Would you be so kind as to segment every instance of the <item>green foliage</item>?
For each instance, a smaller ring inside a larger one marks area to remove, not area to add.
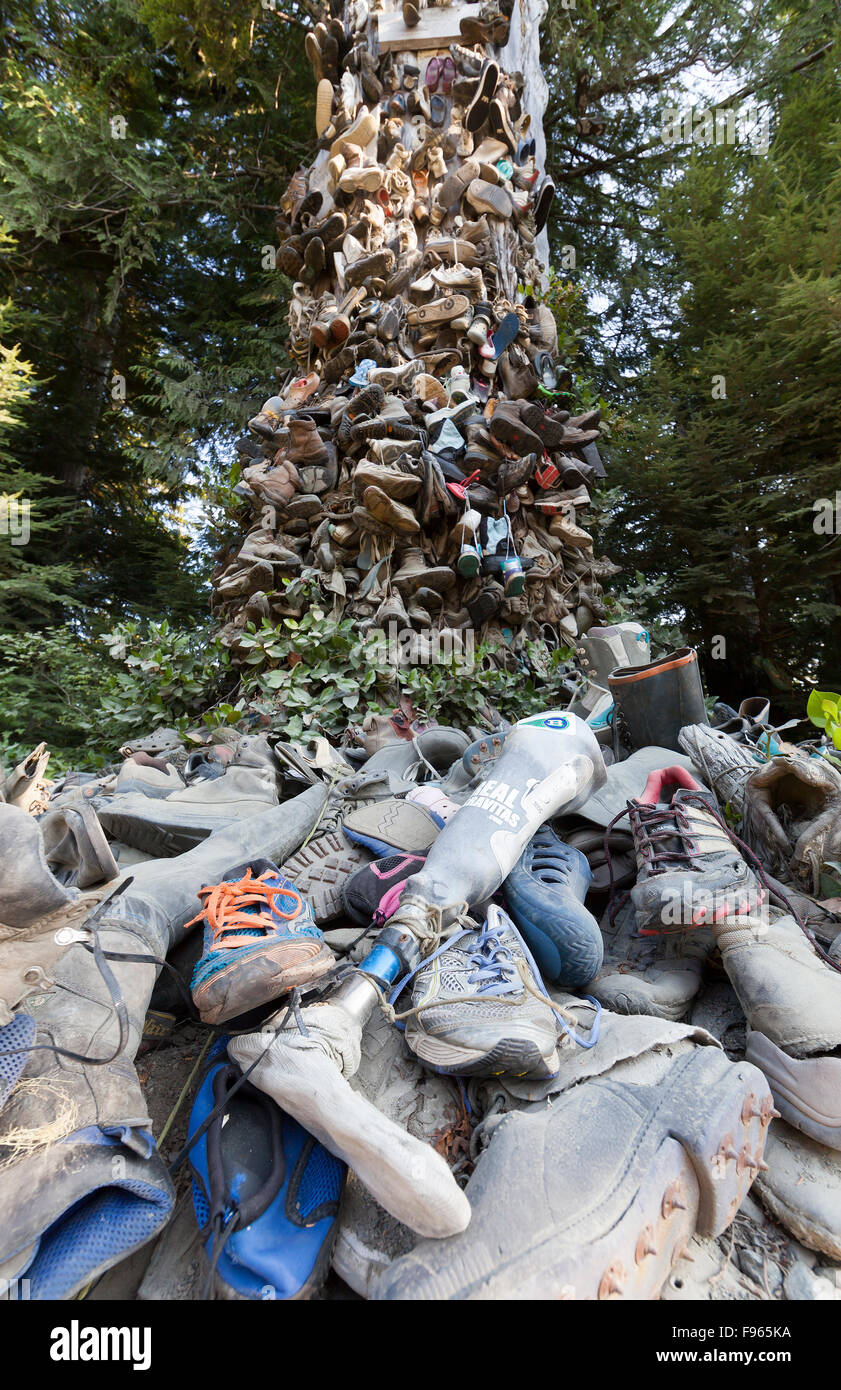
[[[100,701],[91,724],[92,729],[105,727],[113,738],[123,741],[126,736],[164,724],[171,724],[182,732],[199,716],[224,680],[229,664],[228,654],[209,635],[205,627],[174,627],[166,619],[141,626],[134,622],[122,623],[102,639],[113,663],[101,685]]]
[[[512,720],[550,703],[560,690],[565,649],[550,652],[542,642],[529,644],[531,662],[545,673],[538,682],[506,652],[506,663],[517,666],[516,670],[501,669],[491,649],[480,644],[470,658],[460,659],[458,655],[426,665],[401,665],[399,651],[391,654],[383,633],[378,628],[360,635],[352,619],[336,619],[320,606],[318,592],[311,586],[296,581],[289,585],[290,597],[303,598],[308,605],[301,619],[286,618],[277,627],[265,620],[258,629],[250,625],[238,643],[246,653],[242,685],[245,696],[287,737],[298,738],[308,729],[340,738],[349,723],[360,723],[366,712],[389,713],[403,692],[410,694],[417,708],[442,723],[459,726],[486,721],[488,703]]]
[[[0,745],[5,763],[15,765],[39,742],[46,741],[52,753],[51,774],[78,760],[86,761],[88,744],[101,744],[104,734],[94,729],[91,713],[98,706],[100,689],[107,672],[107,659],[101,646],[83,635],[63,627],[34,633],[0,632]]]
[[[814,690],[810,692],[807,704],[807,715],[811,722],[819,728],[823,729],[835,748],[841,750],[841,695]]]

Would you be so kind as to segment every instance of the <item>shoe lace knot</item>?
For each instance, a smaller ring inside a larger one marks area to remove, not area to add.
[[[304,904],[299,893],[290,885],[269,881],[272,876],[268,870],[256,878],[249,867],[244,876],[236,881],[225,881],[200,888],[198,895],[203,901],[203,908],[186,926],[190,926],[202,920],[206,920],[216,944],[220,944],[226,933],[261,935],[273,926],[275,917],[289,922],[298,916]]]
[[[673,804],[666,808],[629,804],[628,812],[636,846],[647,868],[649,875],[664,873],[672,869],[696,869],[698,849],[687,814],[679,805]]]

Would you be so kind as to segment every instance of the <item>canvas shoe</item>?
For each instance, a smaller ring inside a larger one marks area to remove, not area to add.
[[[640,935],[683,930],[689,927],[711,925],[726,918],[748,914],[762,903],[765,894],[756,876],[734,844],[718,814],[715,798],[679,765],[651,772],[641,797],[627,802],[638,867],[638,880],[631,892]],[[665,794],[672,787],[672,797]]]
[[[199,889],[204,908],[185,926],[203,922],[203,952],[190,980],[193,999],[205,1023],[216,1024],[268,1003],[290,989],[307,985],[334,967],[335,960],[313,918],[312,911],[293,884],[268,860],[263,859],[235,867],[219,882]]]
[[[460,930],[423,963],[415,975],[412,996],[413,1015],[406,1023],[406,1041],[419,1058],[442,1072],[463,1075],[489,1075],[506,1074],[543,1078],[553,1075],[558,1066],[558,1028],[551,1004],[535,994],[546,994],[536,967],[510,918],[493,904],[481,928]]]

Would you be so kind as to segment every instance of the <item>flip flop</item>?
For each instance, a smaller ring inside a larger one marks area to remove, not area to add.
[[[497,360],[501,355],[515,340],[520,330],[520,320],[517,314],[512,311],[506,315],[493,333],[492,341],[494,350],[493,355],[493,360]]]
[[[441,60],[440,79],[440,90],[445,95],[449,94],[456,76],[456,68],[453,59],[448,55]]]
[[[425,84],[429,91],[433,92],[438,85],[441,75],[444,60],[439,57],[433,57],[429,62],[426,69],[425,78]],[[452,64],[452,59],[447,60]]]

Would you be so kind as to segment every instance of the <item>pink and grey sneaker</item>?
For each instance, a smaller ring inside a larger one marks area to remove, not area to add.
[[[631,891],[639,935],[652,935],[706,926],[725,917],[751,914],[762,902],[765,894],[754,872],[742,856],[720,817],[714,795],[699,785],[683,767],[677,766],[651,772],[641,798],[627,803],[637,862],[637,883]]]
[[[397,853],[376,860],[357,870],[342,887],[342,899],[344,908],[348,916],[361,925],[383,925],[396,910],[406,882],[421,869],[425,861],[425,856]]]
[[[424,806],[429,812],[440,828],[444,826],[460,808],[460,804],[447,797],[436,785],[421,785],[407,793],[406,800]]]

